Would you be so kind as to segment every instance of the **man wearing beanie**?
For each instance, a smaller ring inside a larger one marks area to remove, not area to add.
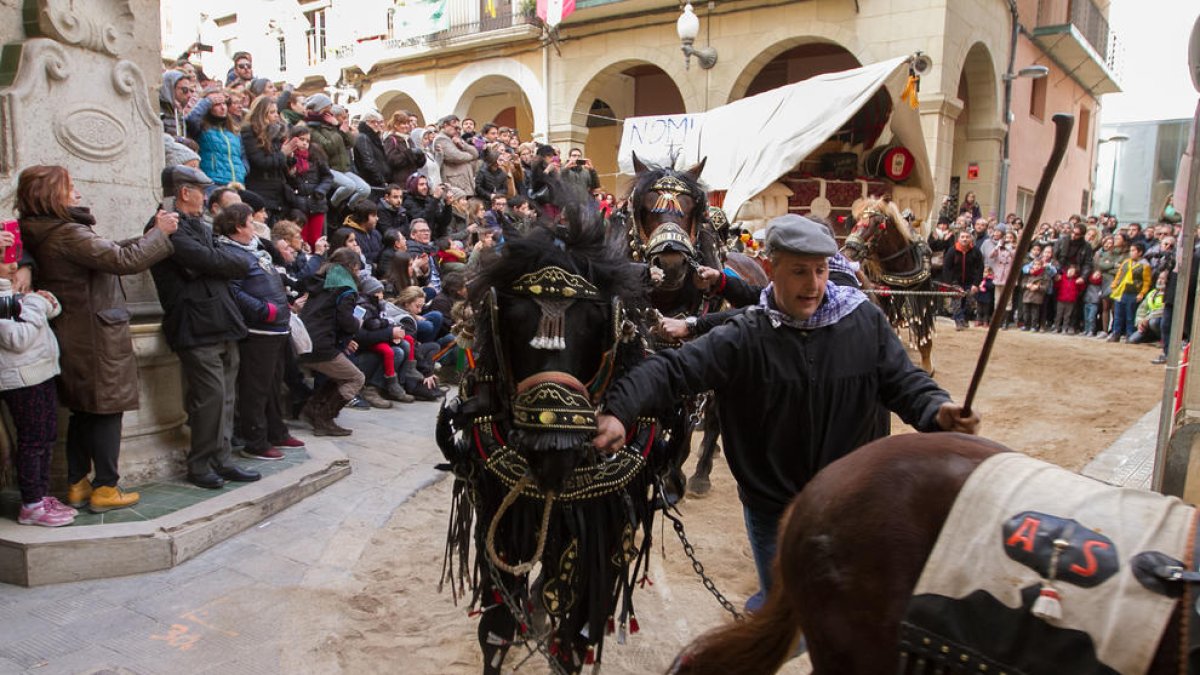
[[[882,409],[890,410],[920,431],[976,432],[979,416],[962,417],[962,410],[923,370],[913,365],[882,311],[857,288],[830,283],[828,258],[838,252],[835,240],[821,224],[794,214],[770,220],[766,237],[772,283],[763,289],[758,305],[680,348],[656,353],[611,386],[603,401],[595,447],[610,452],[620,448],[637,416],[667,411],[685,396],[715,390],[728,463],[737,482],[761,590],[746,603],[749,612],[757,609],[768,590],[778,522],[790,501],[820,469],[864,444],[888,434]]]

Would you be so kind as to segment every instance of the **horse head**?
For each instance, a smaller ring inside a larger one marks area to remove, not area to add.
[[[867,199],[855,213],[855,225],[846,239],[842,252],[848,259],[861,262],[873,257],[884,258],[908,247],[916,237],[890,196]]]
[[[618,249],[606,244],[602,227],[597,221],[556,230],[537,228],[524,238],[510,240],[472,286],[472,294],[478,304],[476,345],[482,369],[494,374],[499,383],[497,406],[509,420],[507,445],[521,453],[539,490],[557,493],[574,470],[595,460],[591,441],[596,432],[596,405],[618,368],[641,346],[630,343],[624,308],[627,302],[634,303],[641,292],[640,277]]]
[[[682,287],[691,269],[702,262],[712,264],[700,241],[707,215],[707,198],[699,179],[707,159],[683,171],[645,165],[634,153],[633,160],[636,176],[629,201],[633,217],[629,232],[631,249],[634,259],[643,261],[664,271],[659,288],[665,291],[675,291]]]

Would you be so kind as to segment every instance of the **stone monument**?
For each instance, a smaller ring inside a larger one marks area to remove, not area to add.
[[[162,69],[159,53],[159,8],[157,0],[0,0],[0,37],[5,45],[0,59],[0,218],[11,218],[17,177],[23,168],[40,163],[66,166],[84,200],[96,217],[99,235],[115,240],[139,237],[161,198],[159,175],[164,162],[161,125],[157,112],[157,87]],[[133,486],[145,481],[182,472],[184,454],[181,385],[176,359],[164,343],[160,328],[161,311],[150,276],[146,273],[121,280],[134,321],[131,330],[139,367],[141,409],[125,415],[120,468],[124,485]],[[62,467],[56,468],[56,478],[61,479]]]

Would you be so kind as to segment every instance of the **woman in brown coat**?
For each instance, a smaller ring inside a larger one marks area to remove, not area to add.
[[[152,226],[142,237],[114,243],[99,236],[93,229],[95,220],[87,208],[79,206],[80,197],[66,169],[59,166],[33,166],[21,172],[16,195],[23,244],[36,262],[36,287],[52,292],[62,304],[62,314],[52,323],[61,348],[60,400],[71,412],[66,441],[69,489],[67,501],[76,508],[87,504],[94,513],[133,505],[139,500],[136,493],[123,493],[117,486],[122,412],[139,408],[137,367],[129,330],[130,313],[126,307],[119,275],[139,273],[174,252],[168,236],[177,229],[178,215],[159,211]],[[94,466],[95,474],[91,482],[86,478]]]

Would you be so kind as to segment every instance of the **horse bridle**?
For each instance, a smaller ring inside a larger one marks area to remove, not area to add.
[[[597,370],[586,383],[572,374],[559,371],[546,371],[515,381],[501,341],[498,291],[494,288],[489,291],[489,310],[493,345],[503,387],[512,402],[512,426],[531,431],[596,431],[596,407],[611,382],[616,366],[616,351],[630,336],[622,300],[615,296],[609,300],[610,308],[609,342]],[[529,344],[536,349],[560,351],[566,348],[566,311],[575,302],[605,302],[599,290],[585,278],[552,264],[520,277],[506,291],[535,300],[542,312],[538,330]]]
[[[928,256],[924,255],[927,244],[920,240],[916,240],[892,254],[873,261],[880,267],[879,280],[890,286],[901,287],[912,286],[926,281],[933,273]],[[872,209],[865,209],[861,215],[867,218],[866,224],[856,226],[846,238],[843,249],[854,249],[858,260],[866,260],[874,253],[878,235],[887,230],[889,218],[886,213]],[[881,265],[906,255],[912,258],[912,267],[906,271],[894,273],[884,273]],[[871,232],[864,237],[861,233],[865,230]]]
[[[649,262],[651,256],[676,245],[684,249],[685,255],[692,267],[698,266],[698,255],[694,242],[698,233],[699,221],[694,218],[690,228],[685,228],[681,222],[674,220],[663,220],[647,238],[643,236],[637,214],[641,208],[640,199],[645,195],[639,195],[638,203],[631,200],[632,209],[628,234],[632,258],[636,261]],[[648,192],[658,194],[658,199],[650,211],[672,217],[683,218],[686,214],[679,199],[681,195],[692,196],[692,190],[686,183],[675,175],[668,173],[654,182]]]

